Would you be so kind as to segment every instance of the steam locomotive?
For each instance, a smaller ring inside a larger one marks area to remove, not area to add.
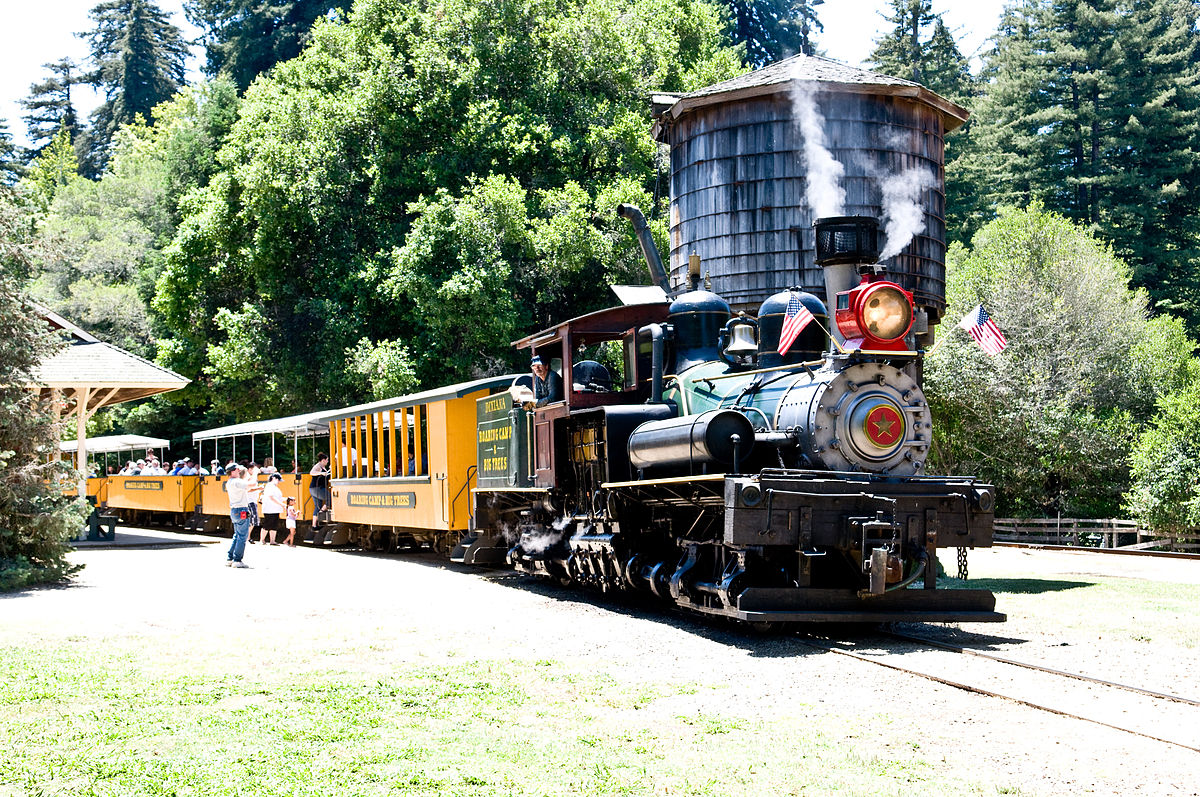
[[[668,302],[624,305],[580,317],[522,339],[515,346],[559,365],[566,388],[561,401],[535,406],[495,393],[477,401],[477,469],[472,529],[452,555],[458,561],[481,564],[508,563],[519,571],[606,591],[641,590],[688,611],[756,624],[909,621],[1003,621],[990,591],[937,588],[937,549],[991,546],[995,489],[972,478],[924,475],[933,425],[921,385],[921,353],[915,349],[913,296],[886,276],[877,262],[880,235],[875,218],[835,217],[816,221],[816,262],[824,271],[828,303],[797,288],[772,295],[751,318],[702,285],[698,257],[689,264],[690,289]],[[653,274],[663,273],[639,210],[623,205],[619,212],[634,222]],[[786,325],[795,326],[812,315],[789,347],[779,345]]]

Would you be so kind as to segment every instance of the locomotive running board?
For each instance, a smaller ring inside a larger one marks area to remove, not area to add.
[[[932,590],[914,589],[898,591],[871,598],[859,598],[854,590],[799,588],[747,588],[738,597],[736,608],[709,607],[694,605],[687,607],[703,612],[729,616],[750,622],[1004,622],[1007,615],[995,611],[995,596],[988,590],[962,590],[952,589]]]

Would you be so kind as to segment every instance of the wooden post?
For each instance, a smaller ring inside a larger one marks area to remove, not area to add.
[[[394,409],[389,411],[388,424],[389,427],[388,438],[389,463],[390,467],[389,471],[392,477],[406,475],[397,471],[396,430],[396,414]]]
[[[370,414],[363,417],[363,423],[365,435],[365,453],[364,475],[367,477],[374,477],[374,431],[372,427],[375,419],[375,414]]]
[[[408,437],[409,421],[409,413],[407,408],[401,409],[400,450],[400,466],[404,476],[410,475],[407,468],[409,449]]]

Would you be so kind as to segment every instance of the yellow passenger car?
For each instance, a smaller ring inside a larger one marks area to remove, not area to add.
[[[332,462],[331,499],[333,521],[349,530],[349,540],[367,550],[388,550],[404,544],[428,544],[438,551],[448,551],[469,528],[476,469],[476,399],[508,389],[515,377],[510,375],[483,379],[329,412],[321,417],[329,426]]]
[[[107,508],[172,513],[183,515],[191,514],[196,508],[199,492],[199,476],[120,476],[108,477],[106,503]]]
[[[261,461],[270,456],[281,473],[280,487],[284,497],[295,497],[301,523],[311,523],[314,510],[314,502],[309,489],[312,480],[309,471],[318,454],[327,451],[327,424],[317,420],[320,413],[309,413],[300,415],[256,421],[199,431],[191,436],[200,454],[198,458],[211,464],[208,455],[223,465],[231,458]],[[201,478],[198,512],[207,531],[230,531],[228,498],[226,492],[227,476],[208,475]],[[288,460],[296,463],[300,473],[282,472],[291,470]],[[260,473],[259,482],[265,483],[268,477]],[[281,438],[283,446],[276,446]]]

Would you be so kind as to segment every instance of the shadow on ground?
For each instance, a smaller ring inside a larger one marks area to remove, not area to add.
[[[971,579],[970,588],[990,590],[995,594],[1039,594],[1051,592],[1057,592],[1093,586],[1095,582],[1029,578],[994,578],[990,579]]]

